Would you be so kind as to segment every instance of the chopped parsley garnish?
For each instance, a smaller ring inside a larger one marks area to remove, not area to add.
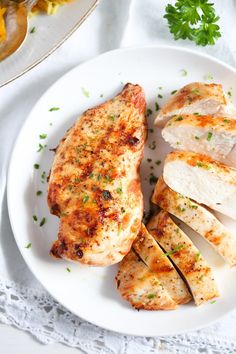
[[[112,119],[110,120],[115,121],[115,116],[113,115],[109,115],[109,119]]]
[[[201,253],[199,252],[197,252],[195,256],[195,260],[198,261],[199,261],[199,260],[201,257]]]
[[[149,181],[150,185],[152,185],[156,183],[158,179],[152,172],[149,177]]]
[[[32,243],[29,243],[24,247],[28,249],[32,247]]]
[[[90,94],[88,90],[86,90],[83,86],[81,89],[84,96],[88,98],[90,97]]]
[[[46,219],[44,216],[40,222],[39,226],[41,227],[45,224],[46,220]]]
[[[154,129],[150,128],[149,131],[151,133],[155,132],[154,131]]]
[[[157,296],[153,293],[151,293],[147,295],[148,300],[149,299],[152,299],[156,297]]]
[[[71,272],[71,269],[68,267],[66,267],[67,272]]]
[[[204,80],[207,80],[205,81],[209,80],[213,80],[213,76],[211,74],[207,74],[204,76]]]
[[[100,94],[100,98],[104,97],[104,94]]]
[[[111,182],[112,180],[112,179],[109,175],[105,175],[105,179],[107,182]]]
[[[188,72],[187,74],[187,70],[183,69],[181,71],[181,75],[183,76],[187,76]]]
[[[212,132],[208,132],[207,139],[207,141],[210,141],[212,139],[213,133]]]
[[[192,93],[196,95],[200,95],[200,91],[196,89],[192,89],[191,92]]]
[[[31,35],[32,34],[36,32],[36,27],[32,27],[32,29],[30,31]]]
[[[232,96],[232,91],[230,89],[227,93],[228,97],[231,98]]]
[[[84,202],[82,203],[86,203],[89,199],[89,196],[87,194],[86,196],[84,196],[82,201]]]
[[[122,225],[120,222],[118,225],[118,235],[119,237],[122,231]]]
[[[193,114],[197,116],[201,115],[198,113],[200,112],[194,112]]]
[[[153,112],[150,108],[148,108],[146,113],[147,117],[151,115]]]
[[[157,142],[153,141],[149,144],[149,148],[152,150],[155,150],[156,148],[156,143]]]
[[[195,135],[195,139],[198,140],[201,138],[197,136],[196,137]]]
[[[197,162],[197,167],[203,167],[203,164],[199,162],[198,164]]]
[[[159,102],[155,102],[155,109],[157,112],[160,108],[159,104],[157,103]]]
[[[160,94],[158,94],[158,98],[162,99],[164,97]]]
[[[107,190],[103,190],[102,192],[102,196],[104,200],[107,200],[112,199],[111,193]]]
[[[35,222],[37,222],[38,219],[36,215],[33,215],[32,217]]]
[[[120,187],[116,189],[116,191],[118,194],[122,194],[123,192],[121,187]]]
[[[193,209],[198,209],[198,206],[196,205],[191,205],[189,206]]]
[[[49,112],[56,111],[60,110],[60,108],[58,107],[53,107],[49,109]]]
[[[160,165],[161,164],[161,160],[159,160],[155,161],[156,166],[157,165]]]
[[[147,162],[150,162],[148,163],[152,162],[152,159],[151,158],[147,158]]]
[[[226,123],[230,123],[231,122],[227,119],[223,119],[225,120],[222,122]]]
[[[40,165],[38,164],[34,164],[34,168],[38,170],[40,167]]]
[[[164,88],[161,86],[159,86],[158,89],[161,90]]]
[[[36,193],[37,196],[39,196],[43,194],[44,193],[40,190],[39,189]]]
[[[186,208],[183,208],[179,206],[178,209],[180,212],[185,212],[186,210]]]
[[[162,256],[169,256],[177,252],[185,246],[183,245],[182,244],[177,246],[172,250],[163,254]]]
[[[41,175],[41,179],[44,181],[46,178],[46,172],[44,170]]]
[[[216,302],[216,300],[212,301],[211,300],[210,304],[215,304]]]
[[[43,145],[40,143],[39,142],[39,147],[37,151],[38,152],[42,151],[43,149],[47,147],[47,145]]]
[[[183,117],[182,116],[178,116],[175,120],[176,121],[182,121],[183,119]]]
[[[99,173],[97,177],[97,179],[99,182],[102,178],[102,175]]]
[[[173,90],[171,93],[171,95],[174,95],[177,91],[178,90]]]
[[[121,210],[122,214],[126,212],[124,208],[122,206]]]
[[[90,180],[91,179],[94,177],[94,173],[90,173],[89,176]],[[78,179],[81,180],[79,182],[82,180]]]
[[[39,137],[41,139],[46,139],[47,138],[47,134],[40,134]]]

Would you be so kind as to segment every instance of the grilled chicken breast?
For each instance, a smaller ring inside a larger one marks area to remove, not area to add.
[[[167,253],[166,253],[177,267],[184,277],[190,288],[194,298],[196,305],[199,305],[214,298],[219,296],[219,295],[212,271],[208,264],[203,258],[199,251],[188,237],[172,220],[167,212],[161,211],[158,215],[154,216],[147,225],[148,230]]]
[[[125,300],[129,301],[132,306],[137,309],[154,310],[169,310],[174,309],[178,306],[173,300],[160,282],[158,278],[155,273],[151,272],[148,268],[136,254],[131,250],[124,258],[121,262],[118,267],[118,272],[116,278],[117,288],[122,296]]]
[[[165,162],[163,176],[164,180],[169,187],[181,194],[222,213],[236,220],[236,169],[230,167],[216,161],[206,156],[191,152],[184,152],[176,151],[167,155]]]
[[[172,118],[166,125],[162,131],[162,135],[165,141],[169,142],[172,147],[181,150],[191,151],[208,155],[214,159],[230,165],[236,167],[236,119],[228,118],[224,117],[192,115],[180,115]]]
[[[160,177],[155,187],[154,193],[152,197],[152,201],[166,211],[180,219],[209,242],[213,246],[217,253],[223,257],[226,262],[227,262],[232,266],[236,266],[236,237],[211,213],[207,209],[186,197],[174,191],[166,185],[162,177]]]
[[[195,82],[187,85],[177,91],[175,95],[162,107],[157,116],[154,124],[160,127],[164,127],[167,122],[173,115],[192,114],[197,113],[201,115],[205,115],[236,116],[236,109],[232,104],[226,97],[223,91],[222,85],[218,84],[208,84],[199,82]]]
[[[76,121],[74,126],[69,130],[57,148],[49,180],[48,203],[51,213],[60,217],[58,240],[54,242],[51,251],[52,256],[97,266],[106,266],[119,262],[130,250],[132,243],[140,229],[143,212],[143,197],[141,191],[139,169],[140,163],[143,153],[147,130],[145,116],[146,104],[143,89],[137,85],[127,84],[121,93],[114,98],[94,108],[88,110]]]
[[[189,302],[192,298],[188,290],[186,285],[170,261],[165,255],[155,240],[147,230],[143,223],[141,229],[138,235],[133,244],[133,248],[150,270],[155,273],[155,274],[161,283],[167,291],[173,300],[178,304],[183,304]]]

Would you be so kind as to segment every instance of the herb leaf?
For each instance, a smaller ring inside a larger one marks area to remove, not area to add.
[[[181,244],[181,245],[176,246],[175,248],[170,251],[163,254],[162,256],[169,256],[177,252],[185,246]]]
[[[40,222],[39,226],[41,227],[45,224],[46,220],[46,219],[44,216]]]
[[[49,109],[49,112],[56,111],[60,109],[59,107],[53,107]]]
[[[32,247],[32,243],[29,243],[24,247],[28,249]]]
[[[220,28],[216,23],[218,22],[219,18],[215,13],[214,3],[211,3],[207,0],[177,0],[174,5],[168,4],[165,9],[167,13],[163,16],[168,22],[169,30],[173,35],[175,40],[182,39],[188,39],[195,42],[198,45],[206,46],[207,45],[214,45],[216,40],[221,37]]]

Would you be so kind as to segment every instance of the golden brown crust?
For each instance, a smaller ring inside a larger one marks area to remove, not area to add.
[[[127,84],[119,95],[101,105],[86,111],[66,134],[57,148],[49,180],[48,203],[51,213],[60,217],[58,240],[53,246],[51,252],[58,257],[93,265],[107,265],[119,262],[129,250],[140,228],[143,209],[143,199],[140,184],[139,167],[143,152],[147,131],[145,116],[146,105],[143,89],[137,85]]]
[[[183,304],[189,302],[192,298],[192,297],[188,290],[186,285],[170,261],[168,257],[165,257],[164,253],[158,244],[152,236],[147,230],[143,223],[140,231],[132,246],[136,252],[152,272],[154,272],[161,283],[175,302],[178,304]]]
[[[136,254],[131,250],[124,258],[119,264],[118,271],[116,278],[117,288],[121,295],[125,300],[129,301],[132,306],[137,309],[154,310],[171,310],[176,308],[177,304],[173,301],[156,276],[154,272],[153,274],[148,268]]]
[[[172,220],[167,212],[162,211],[152,218],[148,224],[147,227],[149,231],[156,240],[166,252],[185,278],[191,290],[196,304],[198,305],[219,296],[219,295],[211,269],[203,258],[199,251],[184,233]]]

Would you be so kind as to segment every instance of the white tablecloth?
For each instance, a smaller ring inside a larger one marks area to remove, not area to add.
[[[123,46],[158,44],[168,44],[184,46],[210,54],[236,67],[236,23],[235,19],[236,11],[236,2],[232,0],[222,1],[215,1],[216,8],[221,17],[220,23],[223,34],[215,46],[202,48],[188,41],[174,41],[163,18],[164,8],[168,1],[146,0],[103,0],[99,6],[75,34],[54,53],[42,63],[25,75],[0,90],[0,212],[0,322],[11,324],[28,331],[44,343],[49,343],[57,341],[83,349],[86,353],[110,353],[114,354],[151,353],[236,353],[236,312],[229,315],[219,322],[202,330],[174,337],[156,338],[136,338],[124,336],[108,332],[84,322],[65,310],[50,297],[33,276],[27,267],[18,250],[14,240],[9,222],[5,195],[6,171],[11,149],[20,128],[32,107],[47,88],[61,76],[73,67],[86,60],[103,52]]]

